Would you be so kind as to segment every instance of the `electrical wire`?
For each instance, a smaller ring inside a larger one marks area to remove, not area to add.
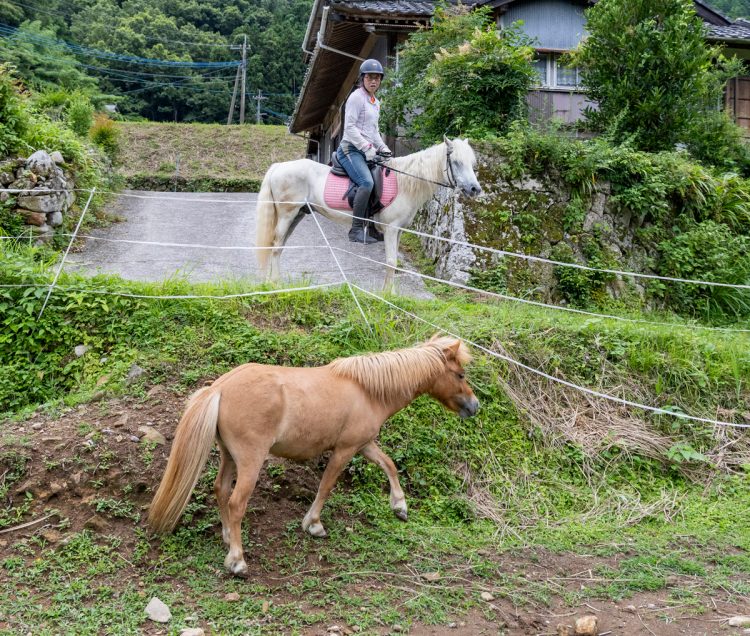
[[[241,65],[241,61],[207,62],[194,62],[165,60],[120,54],[85,47],[62,40],[33,34],[26,32],[6,24],[0,23],[0,35],[50,45],[58,46],[79,54],[101,59],[107,59],[146,65],[191,68],[236,67]]]

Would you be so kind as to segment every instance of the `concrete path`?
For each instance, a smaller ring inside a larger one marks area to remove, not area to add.
[[[69,255],[65,269],[89,272],[116,273],[129,280],[156,281],[171,278],[184,278],[196,282],[243,279],[258,283],[259,278],[254,251],[221,249],[228,247],[253,247],[255,240],[255,217],[257,193],[188,193],[125,191],[107,210],[122,220],[104,229],[95,230],[91,236],[118,241],[136,241],[201,245],[206,247],[176,247],[87,239],[83,250]],[[314,284],[342,281],[342,275],[313,218],[308,215],[298,226],[289,241],[288,246],[308,246],[304,249],[285,249],[281,263],[283,282]],[[336,256],[348,279],[365,289],[378,293],[382,288],[385,267],[336,250]],[[348,242],[346,227],[317,216],[331,245],[383,262],[385,258],[383,242],[367,246]],[[397,292],[403,295],[426,298],[432,297],[418,277],[397,273]]]

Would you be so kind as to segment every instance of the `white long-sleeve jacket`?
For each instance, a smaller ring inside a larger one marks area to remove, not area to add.
[[[345,111],[344,133],[341,141],[351,143],[360,150],[364,152],[372,145],[377,151],[386,146],[378,130],[380,109],[380,101],[375,97],[371,97],[364,88],[360,87],[351,94],[347,100]]]

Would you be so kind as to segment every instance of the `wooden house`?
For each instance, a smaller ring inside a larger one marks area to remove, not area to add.
[[[314,0],[303,45],[308,68],[290,123],[292,133],[308,133],[308,155],[326,163],[341,137],[344,104],[357,77],[360,61],[367,58],[377,58],[388,68],[398,64],[398,47],[412,31],[428,25],[436,3],[431,0]],[[580,118],[584,107],[589,104],[577,70],[560,65],[560,56],[577,46],[586,33],[584,10],[596,0],[467,0],[462,4],[470,6],[489,5],[499,28],[521,20],[523,30],[534,40],[537,52],[536,66],[540,83],[528,95],[530,117],[535,120],[556,118],[571,123]],[[730,20],[700,0],[695,0],[696,11],[708,27],[708,41],[725,45],[728,53],[750,60],[750,22]],[[740,125],[750,130],[750,77],[739,77],[729,83],[726,94],[726,106]],[[389,138],[386,142],[400,155],[406,150],[400,140]]]

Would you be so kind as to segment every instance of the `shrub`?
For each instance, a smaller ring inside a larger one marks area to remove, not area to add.
[[[690,129],[686,145],[690,153],[700,161],[717,167],[725,171],[737,171],[745,175],[750,174],[750,150],[744,140],[742,129],[733,122],[725,112],[721,111],[710,110],[697,117],[695,123]]]
[[[400,51],[399,68],[388,80],[384,98],[384,120],[389,127],[404,126],[409,134],[421,136],[427,144],[436,141],[446,135],[469,135],[475,138],[506,130],[511,122],[525,116],[525,96],[535,77],[532,65],[533,49],[527,36],[515,25],[498,31],[487,10],[468,13],[463,9],[450,9],[437,8],[431,30],[414,33]]]
[[[704,120],[703,112],[719,102],[726,78],[740,72],[740,62],[726,60],[717,49],[706,45],[703,23],[696,14],[692,0],[602,0],[586,12],[589,35],[571,57],[581,69],[583,79],[592,100],[598,102],[598,110],[587,110],[587,118],[597,129],[607,131],[616,142],[629,141],[637,147],[649,151],[672,149],[677,142],[688,142]]]
[[[4,156],[14,151],[23,145],[22,139],[29,125],[29,119],[23,105],[22,87],[13,77],[11,68],[6,65],[0,65],[0,156]]]
[[[726,225],[709,220],[699,224],[670,240],[662,242],[659,246],[661,257],[657,267],[659,274],[672,277],[736,284],[750,284],[750,237],[734,235]],[[677,283],[663,283],[658,285],[658,292],[666,302],[682,311],[708,316],[727,314],[739,317],[750,315],[750,291],[723,287]]]
[[[86,137],[92,125],[94,110],[90,100],[86,97],[80,94],[76,94],[69,101],[65,112],[66,120],[71,129],[80,137]]]
[[[93,125],[90,130],[90,139],[107,154],[110,158],[114,159],[119,151],[119,130],[115,122],[106,115],[101,113],[96,115]]]

